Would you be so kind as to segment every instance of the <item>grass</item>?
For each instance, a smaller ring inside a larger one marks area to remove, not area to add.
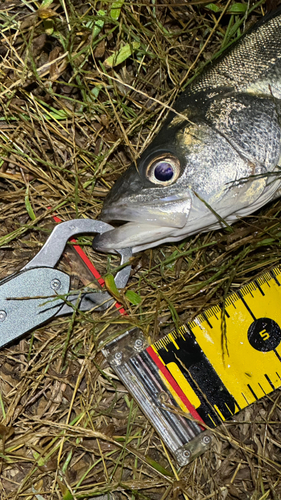
[[[241,413],[236,419],[217,431],[216,449],[199,458],[189,466],[179,469],[152,428],[106,363],[100,351],[104,344],[132,324],[138,326],[154,341],[173,328],[176,322],[184,323],[264,271],[280,263],[280,202],[276,201],[256,214],[237,223],[233,229],[194,236],[176,245],[171,244],[137,254],[132,261],[133,272],[128,287],[130,294],[121,293],[120,298],[130,316],[119,317],[113,308],[102,314],[73,312],[73,316],[53,320],[0,352],[0,423],[1,448],[0,499],[64,500],[97,498],[123,500],[188,500],[227,499],[275,500],[281,497],[280,474],[280,394],[276,392]],[[54,224],[51,214],[56,213],[63,220],[86,217],[95,218],[99,215],[104,198],[116,179],[143,150],[157,132],[176,96],[212,58],[218,55],[264,13],[265,2],[207,2],[108,1],[84,3],[75,1],[19,1],[0,4],[1,41],[0,50],[0,219],[0,277],[5,277],[22,268],[41,247]],[[69,247],[59,267],[72,275],[72,288],[77,289],[89,283],[91,277]],[[119,263],[116,258],[93,254],[90,238],[78,239],[103,276]]]

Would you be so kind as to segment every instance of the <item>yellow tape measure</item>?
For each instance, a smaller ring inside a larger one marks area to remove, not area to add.
[[[225,305],[225,331],[227,352],[223,352],[222,345],[221,309],[217,306],[208,310],[189,325],[197,341],[227,389],[236,401],[237,410],[241,409],[259,399],[281,385],[281,328],[281,288],[278,278],[281,274],[280,267],[272,270],[227,298]]]
[[[281,269],[278,267],[242,288],[238,293],[234,293],[226,299],[224,313],[220,306],[213,306],[177,332],[173,332],[155,344],[153,349],[205,422],[210,426],[215,425],[262,397],[281,385],[281,305],[281,291],[280,282]]]
[[[134,330],[111,344],[104,354],[109,355],[111,364],[166,443],[181,464],[187,463],[191,458],[192,440],[196,441],[196,454],[201,453],[204,447],[198,445],[198,440],[204,426],[214,427],[257,400],[281,386],[281,268],[277,267],[226,298],[223,308],[217,305],[208,309],[186,325],[172,332],[151,346],[146,347],[144,338],[139,331]]]

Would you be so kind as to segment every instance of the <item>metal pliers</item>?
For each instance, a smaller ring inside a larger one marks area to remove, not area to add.
[[[114,228],[108,224],[100,221],[86,219],[75,219],[57,225],[38,254],[25,266],[18,272],[0,281],[0,348],[32,329],[44,323],[51,318],[73,313],[75,307],[82,311],[86,311],[94,308],[97,311],[103,311],[112,305],[113,299],[107,291],[89,291],[77,293],[70,292],[70,276],[55,267],[61,256],[69,238],[79,234],[101,234]],[[125,288],[130,274],[130,264],[117,272],[115,278],[116,288]],[[131,248],[116,251],[121,255],[121,265],[126,264],[132,255]]]

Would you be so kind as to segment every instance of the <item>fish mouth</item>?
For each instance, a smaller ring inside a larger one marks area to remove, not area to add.
[[[133,253],[156,246],[175,234],[186,225],[191,205],[191,201],[189,197],[173,196],[156,201],[148,205],[129,202],[117,203],[104,208],[101,214],[101,220],[108,222],[113,222],[124,223],[114,229],[96,236],[93,241],[93,248],[98,251],[113,253],[120,248],[132,247]]]

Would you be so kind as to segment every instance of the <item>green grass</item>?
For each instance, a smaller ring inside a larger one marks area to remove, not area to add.
[[[120,298],[129,315],[121,318],[112,308],[104,314],[75,312],[72,317],[56,319],[0,352],[0,388],[1,442],[1,499],[67,500],[93,498],[124,500],[191,500],[240,498],[276,500],[280,494],[280,413],[278,392],[237,416],[238,424],[228,424],[218,432],[216,453],[210,452],[180,471],[161,441],[104,360],[100,350],[109,341],[132,325],[139,326],[153,342],[176,325],[190,320],[205,308],[216,303],[263,271],[280,263],[279,201],[233,226],[233,230],[197,235],[177,244],[166,245],[134,256],[132,263],[133,274],[125,291],[121,291]],[[54,224],[51,214],[55,213],[65,220],[80,217],[97,218],[106,195],[119,176],[155,136],[175,98],[210,61],[217,57],[263,14],[265,2],[180,2],[90,2],[45,0],[42,5],[34,1],[1,4],[0,123],[0,265],[2,278],[20,269],[41,247]],[[72,275],[72,288],[77,290],[93,279],[69,249],[59,267]],[[119,261],[93,253],[88,238],[82,238],[83,247],[102,275],[112,274]]]

